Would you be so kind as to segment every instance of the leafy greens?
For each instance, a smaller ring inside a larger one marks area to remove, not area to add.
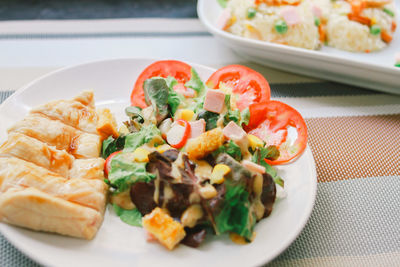
[[[115,213],[119,216],[122,221],[130,225],[135,226],[141,227],[142,225],[142,216],[138,209],[136,208],[129,210],[124,209],[115,204],[113,204],[113,206]]]

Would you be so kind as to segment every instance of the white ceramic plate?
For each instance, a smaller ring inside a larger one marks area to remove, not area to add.
[[[292,243],[303,228],[309,217],[313,207],[316,193],[316,179],[315,164],[311,153],[308,148],[305,153],[294,163],[279,169],[281,176],[285,179],[288,197],[277,202],[270,217],[261,221],[256,227],[257,237],[253,243],[243,246],[232,243],[227,236],[210,238],[198,250],[181,245],[171,253],[156,243],[147,243],[142,229],[130,226],[122,222],[112,211],[108,210],[103,224],[94,240],[88,241],[51,234],[36,232],[0,223],[0,231],[7,239],[28,256],[40,263],[49,266],[144,266],[251,266],[260,265],[273,259]],[[62,69],[45,76],[29,84],[15,93],[0,106],[0,141],[6,140],[6,129],[18,120],[22,119],[32,107],[57,99],[68,99],[86,89],[94,89],[97,106],[110,108],[121,122],[125,117],[122,110],[129,105],[130,91],[138,75],[153,60],[143,59],[119,59],[89,63]],[[204,80],[215,70],[207,67],[192,64]]]
[[[198,16],[207,29],[219,40],[234,50],[241,56],[261,64],[284,70],[315,77],[321,79],[331,80],[377,90],[400,94],[400,68],[394,67],[395,61],[394,57],[397,52],[400,52],[400,30],[397,30],[393,40],[389,46],[381,51],[370,53],[353,53],[339,50],[325,46],[320,50],[315,51],[271,43],[237,36],[222,30],[216,27],[216,23],[219,16],[223,9],[219,5],[216,0],[199,0],[197,8]],[[400,0],[395,0],[399,15]]]

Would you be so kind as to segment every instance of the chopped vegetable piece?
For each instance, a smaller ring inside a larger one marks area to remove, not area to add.
[[[276,32],[280,34],[285,34],[287,32],[288,28],[288,27],[285,21],[283,20],[278,20],[275,24],[274,29],[275,27]]]
[[[217,127],[217,122],[219,118],[219,114],[214,112],[206,111],[204,110],[199,113],[197,118],[198,120],[203,119],[206,123],[206,131],[212,130],[213,129]]]
[[[185,237],[185,232],[183,226],[178,222],[173,220],[173,218],[166,213],[161,209],[157,207],[149,214],[143,217],[142,223],[144,228],[151,234],[162,244],[168,249],[171,250]]]
[[[220,184],[224,182],[224,176],[230,172],[230,167],[224,164],[218,164],[214,166],[210,179],[210,182],[213,184]]]
[[[124,149],[126,136],[122,135],[115,139],[110,136],[109,138],[103,141],[102,150],[102,157],[105,159],[115,152]]]
[[[250,147],[254,150],[258,147],[263,147],[264,145],[264,143],[261,139],[254,135],[250,134],[247,135],[248,138]]]
[[[376,25],[372,25],[370,28],[370,33],[373,35],[377,35],[381,33],[381,28],[380,26],[375,24]]]
[[[135,149],[143,145],[144,144],[151,142],[161,143],[162,144],[164,142],[161,136],[161,132],[160,131],[154,124],[150,124],[150,125],[143,126],[139,132],[132,133],[127,135],[125,138],[124,152],[131,152],[135,151]]]
[[[185,83],[190,80],[191,76],[191,66],[185,63],[180,61],[170,60],[165,60],[163,61],[157,61],[148,66],[139,76],[136,81],[134,88],[131,94],[131,105],[141,107],[139,108],[144,108],[148,106],[145,101],[143,86],[144,81],[150,78],[155,77],[161,77],[166,78],[169,76],[173,77],[180,83]]]
[[[168,114],[168,103],[169,89],[166,82],[164,78],[155,77],[144,81],[143,88],[145,96],[146,104],[152,106],[158,123],[162,121]]]
[[[249,9],[248,7],[247,14],[247,18],[252,19],[250,18],[254,18],[257,12],[257,10],[251,7]]]
[[[321,23],[320,18],[316,17],[314,20],[315,25],[318,27]]]
[[[231,97],[236,99],[236,105],[239,110],[243,110],[253,103],[264,102],[270,100],[270,87],[263,75],[247,67],[239,65],[230,65],[222,68],[213,73],[207,81],[206,83],[208,87],[215,89],[219,88],[221,83],[225,84],[225,86],[231,88],[233,93]]]
[[[147,162],[149,161],[148,156],[149,153],[151,153],[147,150],[142,148],[137,148],[133,153],[133,159],[137,162]]]
[[[227,4],[228,0],[217,0],[217,1],[222,8],[226,8],[227,6]]]
[[[227,143],[220,147],[215,151],[213,153],[214,156],[216,156],[221,153],[226,153],[235,159],[235,160],[240,161],[242,158],[242,154],[241,149],[236,143],[231,140],[230,139]]]
[[[129,153],[121,153],[114,156],[111,161],[110,165],[111,167],[108,176],[111,185],[116,189],[114,193],[118,193],[126,191],[131,185],[137,182],[149,182],[155,178],[155,174],[147,173],[146,166],[147,163],[141,163],[133,162],[131,158],[129,158]]]
[[[177,117],[175,118],[180,119],[182,119],[186,121],[190,121],[192,120],[194,116],[194,112],[192,110],[188,109],[180,109],[178,112]]]
[[[141,227],[142,225],[142,216],[140,212],[135,208],[130,210],[126,209],[124,209],[115,204],[113,204],[113,206],[115,213],[119,216],[122,221],[130,225],[135,226]]]
[[[381,33],[381,37],[384,42],[389,43],[392,41],[393,37],[388,33],[386,32],[388,31],[382,30]]]
[[[389,16],[394,17],[395,17],[395,13],[391,10],[385,7],[384,6],[383,11],[389,15]]]
[[[268,163],[273,164],[279,164],[286,163],[301,155],[305,150],[307,142],[307,128],[304,120],[298,111],[288,105],[278,101],[270,101],[266,103],[253,104],[250,108],[251,116],[249,126],[247,127],[248,133],[255,135],[266,142],[268,146],[271,145],[278,145],[280,154],[279,158],[273,161],[267,160]],[[293,134],[288,135],[289,131]]]
[[[104,164],[104,173],[107,178],[109,173],[110,172],[111,166],[111,164],[110,166],[112,160],[117,154],[121,153],[121,151],[118,151],[114,152],[108,156]]]
[[[205,186],[200,187],[199,192],[202,198],[203,197],[205,199],[210,199],[216,196],[217,195],[217,191],[216,191],[215,187],[210,184],[207,183]]]

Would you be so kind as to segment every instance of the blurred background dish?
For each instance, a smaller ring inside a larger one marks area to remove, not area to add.
[[[331,47],[324,46],[317,51],[262,41],[243,37],[231,34],[221,29],[218,21],[223,11],[223,9],[216,0],[199,0],[197,8],[199,18],[208,30],[220,41],[232,49],[239,55],[249,60],[271,67],[293,72],[318,78],[341,82],[396,94],[400,94],[399,83],[400,85],[400,68],[395,67],[396,61],[395,56],[399,52],[400,42],[399,31],[395,32],[392,42],[385,48],[380,51],[368,53],[354,53],[336,49]],[[306,47],[311,49],[316,46],[312,44],[308,46],[302,45],[296,45],[300,47]],[[397,10],[400,2],[396,0]]]

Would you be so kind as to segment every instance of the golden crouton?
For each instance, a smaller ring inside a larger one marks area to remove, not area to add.
[[[199,159],[203,158],[221,146],[225,140],[222,130],[220,128],[216,128],[206,132],[195,138],[189,140],[187,146],[186,150],[190,159]]]
[[[178,222],[173,220],[174,219],[161,209],[157,207],[149,214],[143,217],[142,222],[143,227],[151,234],[162,244],[168,249],[171,250],[184,238],[186,234],[182,225]]]
[[[119,135],[117,128],[117,124],[115,119],[109,109],[99,109],[101,110],[97,110],[98,117],[97,130],[98,134],[101,136],[102,140],[103,140],[109,137],[110,136],[114,136],[112,137],[117,138]]]

